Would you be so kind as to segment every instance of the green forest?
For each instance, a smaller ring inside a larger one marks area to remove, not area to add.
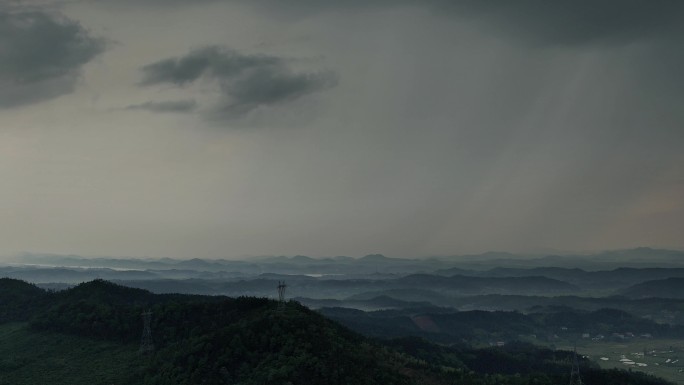
[[[504,347],[476,348],[465,343],[435,344],[418,337],[387,339],[365,337],[293,301],[281,303],[263,298],[183,295],[177,294],[158,295],[100,280],[84,283],[64,291],[46,291],[25,282],[0,278],[0,384],[244,384],[473,384],[555,384],[568,382],[573,353],[543,348],[523,343],[508,344]],[[668,384],[663,380],[639,373],[620,370],[602,370],[589,361],[579,358],[582,375],[586,384]],[[143,328],[142,311],[152,311],[151,328],[154,350],[148,353],[138,352]]]

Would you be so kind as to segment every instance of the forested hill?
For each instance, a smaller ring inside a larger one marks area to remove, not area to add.
[[[276,302],[261,298],[237,298],[176,295],[155,295],[143,290],[127,288],[103,281],[85,283],[65,291],[53,293],[45,292],[29,284],[3,278],[0,282],[0,307],[14,310],[3,314],[3,322],[28,321],[29,329],[37,333],[58,333],[123,344],[134,345],[139,343],[143,327],[141,313],[145,308],[152,311],[151,329],[156,350],[142,358],[148,364],[136,368],[136,373],[122,373],[121,383],[170,384],[415,384],[438,381],[430,373],[400,354],[373,344],[363,337],[294,302],[281,306]],[[51,378],[50,383],[60,383]],[[86,368],[89,362],[81,362]]]
[[[504,367],[510,363],[550,355],[530,346],[513,354],[493,351],[452,350],[427,343],[392,344],[368,339],[294,302],[279,303],[263,298],[238,298],[179,295],[155,295],[144,290],[127,288],[101,280],[85,283],[61,292],[47,292],[20,281],[0,278],[0,384],[205,384],[379,384],[463,384],[476,385],[533,383],[543,385],[565,382],[569,368],[569,352],[556,352],[540,364],[524,366],[526,371],[515,374],[476,367],[472,356],[493,357]],[[634,373],[602,371],[583,361],[587,374],[608,380],[615,379],[622,384],[667,384],[662,380]],[[148,308],[152,313],[151,326],[154,350],[144,355],[137,350],[143,328],[141,313]]]

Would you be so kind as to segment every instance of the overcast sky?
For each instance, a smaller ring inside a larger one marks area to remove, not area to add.
[[[488,251],[591,250],[647,246],[684,248],[684,1],[581,0],[577,1],[519,0],[330,1],[316,0],[93,0],[89,1],[13,0],[0,6],[0,255],[29,251],[88,255],[204,258],[264,255],[358,256],[373,253],[402,257],[472,253]]]

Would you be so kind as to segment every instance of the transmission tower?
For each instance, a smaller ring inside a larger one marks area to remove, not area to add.
[[[146,353],[150,352],[154,350],[154,346],[152,338],[151,329],[151,318],[152,314],[151,310],[147,310],[142,312],[142,316],[144,325],[143,331],[141,339],[140,350],[138,350],[142,353]]]
[[[579,364],[577,356],[576,345],[575,346],[573,354],[573,362],[570,377],[570,385],[583,385],[583,383],[580,375]]]
[[[287,287],[283,281],[279,281],[277,288],[278,290],[279,300],[279,304],[282,306],[284,304],[285,300],[285,291],[286,287]]]

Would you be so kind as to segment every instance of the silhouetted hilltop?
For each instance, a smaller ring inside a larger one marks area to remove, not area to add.
[[[33,284],[20,280],[8,278],[0,278],[0,300],[4,302],[19,301],[25,300],[45,295],[45,291],[41,289]]]
[[[48,298],[48,294],[43,290],[34,285],[24,281],[6,278],[0,278],[0,322],[17,321],[21,321],[29,319],[34,313],[35,309],[46,306]]]
[[[119,306],[128,305],[143,305],[152,302],[153,294],[148,291],[124,286],[100,279],[83,283],[55,294],[55,299],[59,302],[69,302],[84,301],[102,303]]]

